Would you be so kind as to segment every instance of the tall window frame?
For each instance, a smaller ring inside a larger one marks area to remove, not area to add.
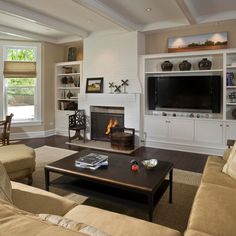
[[[3,68],[5,62],[8,61],[7,54],[7,50],[10,49],[33,49],[36,53],[35,52],[36,73],[35,79],[34,102],[34,117],[30,118],[26,118],[21,117],[20,119],[15,118],[13,119],[13,123],[29,123],[27,124],[34,123],[41,123],[42,121],[41,106],[41,43],[15,42],[8,42],[1,45],[2,46],[2,50]],[[7,112],[8,108],[7,93],[7,79],[9,79],[3,76],[2,89],[4,101],[2,105],[3,113],[3,117],[8,113],[10,112]],[[14,61],[15,60],[11,60],[9,61]]]

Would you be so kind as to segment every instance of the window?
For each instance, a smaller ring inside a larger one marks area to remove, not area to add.
[[[21,45],[19,46],[11,45],[9,46],[3,46],[4,58],[4,67],[3,71],[4,77],[4,102],[3,106],[5,115],[12,113],[14,114],[13,120],[19,122],[23,122],[40,121],[41,117],[40,100],[41,99],[40,92],[40,80],[41,82],[40,73],[40,47],[35,45],[29,46]]]

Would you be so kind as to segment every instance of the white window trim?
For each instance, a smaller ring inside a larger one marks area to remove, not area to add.
[[[31,48],[33,47],[37,49],[36,60],[36,91],[35,102],[36,100],[35,107],[35,119],[30,120],[17,120],[12,122],[14,127],[15,126],[30,125],[41,125],[43,121],[42,120],[42,107],[41,92],[42,78],[41,67],[42,69],[41,60],[41,50],[42,46],[41,43],[27,42],[4,41],[0,41],[0,49],[1,47],[0,55],[1,65],[0,72],[2,71],[3,73],[3,63],[6,57],[6,48],[11,47],[23,47],[27,48],[27,47]],[[5,93],[4,89],[5,91],[4,77],[3,77],[2,81],[2,85],[0,81],[0,88],[2,88],[0,92],[0,96],[4,98],[4,103],[0,105],[0,116],[5,117],[6,107],[6,102],[4,97]]]

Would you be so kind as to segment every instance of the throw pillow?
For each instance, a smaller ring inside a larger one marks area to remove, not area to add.
[[[232,148],[228,148],[226,149],[225,150],[223,156],[223,161],[224,159],[227,163],[227,161],[232,150]]]
[[[77,222],[63,217],[57,215],[45,214],[39,214],[39,216],[40,218],[49,222],[53,224],[55,224],[71,230],[75,230],[79,232],[84,233],[90,236],[109,236],[109,235],[103,232],[92,226],[86,225],[87,224]]]
[[[222,171],[226,174],[227,174],[233,178],[236,179],[236,147],[233,147],[231,151],[228,159],[225,165],[224,166]]]
[[[12,189],[10,180],[8,175],[5,169],[5,168],[1,162],[0,163],[0,198],[3,200],[8,202],[12,204]]]

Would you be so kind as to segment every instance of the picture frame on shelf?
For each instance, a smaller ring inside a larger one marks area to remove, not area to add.
[[[102,77],[99,77],[95,78],[87,78],[86,83],[86,93],[103,93],[103,82],[104,78]]]

